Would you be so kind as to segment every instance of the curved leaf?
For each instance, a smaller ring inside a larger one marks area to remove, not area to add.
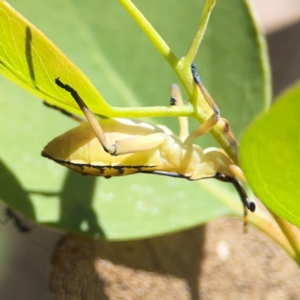
[[[241,162],[245,173],[255,193],[264,203],[270,210],[294,224],[300,227],[300,189],[298,181],[299,176],[300,154],[299,132],[300,92],[300,83],[279,98],[269,112],[264,114],[253,123],[242,139],[241,148]]]
[[[60,77],[72,82],[80,94],[84,97],[91,107],[96,106],[101,107],[104,115],[110,110],[109,106],[84,74],[41,32],[33,25],[19,14],[6,2],[0,0],[0,34],[1,38],[0,47],[0,71],[13,80],[41,98],[52,104],[65,108],[68,106],[74,107],[74,103],[69,104],[64,92],[55,83],[55,78]],[[74,111],[78,112],[76,105]]]
[[[2,111],[0,126],[7,130],[0,131],[2,163],[8,171],[1,173],[1,184],[12,190],[10,196],[0,194],[1,198],[14,208],[22,211],[38,222],[70,231],[83,232],[96,236],[103,232],[108,239],[129,239],[156,235],[192,227],[223,215],[242,216],[242,207],[236,192],[232,187],[215,181],[189,182],[184,180],[151,175],[138,175],[110,179],[85,177],[69,172],[64,168],[39,156],[44,145],[57,135],[74,126],[73,122],[55,111],[45,108],[37,101],[32,101],[32,97],[8,81],[0,79],[0,100]],[[54,1],[10,0],[11,4],[47,34],[92,80],[112,106],[127,106],[168,105],[170,83],[176,82],[176,78],[168,66],[122,7],[111,1]],[[241,0],[218,1],[201,48],[198,63],[199,72],[221,109],[222,115],[229,120],[235,133],[240,133],[265,105],[267,90],[262,57],[265,52],[258,40],[258,34],[246,4]],[[197,27],[202,10],[202,1],[191,1],[187,4],[174,3],[170,1],[138,2],[141,9],[176,53],[185,53]],[[158,118],[150,121],[168,125],[174,132],[178,132],[177,119]],[[212,146],[214,140],[207,136],[199,138],[199,143]],[[15,193],[15,181],[26,193]],[[237,56],[240,62],[245,62],[244,66],[236,63]],[[192,128],[199,125],[193,122]],[[252,98],[248,99],[249,92]]]

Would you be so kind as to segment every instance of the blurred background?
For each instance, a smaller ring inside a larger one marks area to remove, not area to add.
[[[272,70],[273,82],[273,92],[274,98],[288,86],[296,81],[300,79],[300,38],[300,2],[297,0],[289,0],[285,1],[275,0],[266,0],[262,1],[258,0],[251,0],[252,5],[260,22],[262,28],[266,35],[267,39]]]
[[[0,226],[0,237],[1,241],[0,258],[0,298],[7,300],[30,299],[35,300],[46,299],[50,299],[50,294],[48,290],[48,272],[50,269],[50,264],[52,251],[61,234],[41,227],[36,227],[28,221],[27,224],[33,227],[32,232],[27,234],[20,233],[15,227],[11,219],[6,222],[5,205],[1,203],[0,210],[0,219],[4,224]],[[273,93],[275,97],[291,84],[300,78],[300,0],[250,0],[262,29],[266,35],[272,69]],[[39,246],[37,243],[41,244],[43,247]]]

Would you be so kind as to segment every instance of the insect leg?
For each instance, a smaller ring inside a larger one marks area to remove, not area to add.
[[[183,104],[183,102],[179,87],[177,85],[173,84],[171,86],[171,105],[175,105],[182,106]],[[187,117],[178,117],[180,129],[179,137],[183,140],[184,139],[187,137],[189,133],[188,128],[188,121]]]
[[[106,152],[112,155],[116,155],[117,149],[115,145],[111,145],[108,143],[103,131],[96,117],[88,108],[77,92],[70,86],[61,82],[57,77],[54,82],[60,87],[64,89],[70,93],[86,117],[92,128],[95,133],[96,136],[103,148]]]
[[[247,183],[247,179],[246,179],[244,174],[240,167],[233,163],[233,162],[225,153],[222,149],[216,148],[211,147],[203,150],[204,155],[206,160],[214,162],[215,166],[215,169],[220,173],[227,173],[228,175],[228,171],[233,174],[232,175],[232,176],[237,178],[241,181],[245,183]]]
[[[163,142],[166,140],[166,135],[162,133],[154,133],[145,136],[141,136],[126,138],[122,140],[116,140],[115,144],[117,151],[115,155],[127,154],[132,153],[140,152],[152,149],[157,147]]]
[[[116,141],[115,144],[111,145],[108,142],[96,116],[91,112],[79,95],[73,88],[68,85],[63,83],[56,77],[55,81],[58,86],[64,89],[70,93],[85,115],[93,130],[97,138],[105,151],[114,156],[124,154],[139,152],[155,148],[165,140],[165,135],[160,133],[156,133],[145,136],[139,136]]]

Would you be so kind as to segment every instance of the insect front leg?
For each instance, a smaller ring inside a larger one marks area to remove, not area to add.
[[[58,86],[64,89],[70,93],[86,117],[94,132],[97,138],[105,151],[111,155],[115,156],[125,154],[140,152],[155,148],[161,144],[166,138],[165,134],[159,133],[155,133],[144,136],[134,136],[130,138],[115,141],[115,144],[112,145],[108,143],[103,130],[97,118],[89,109],[76,91],[70,86],[61,82],[58,77],[54,80]]]

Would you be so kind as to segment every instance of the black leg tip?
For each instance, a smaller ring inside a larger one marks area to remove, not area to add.
[[[60,80],[58,76],[55,80],[55,82],[59,87],[64,88],[65,88],[65,86]]]
[[[199,76],[197,72],[196,66],[193,62],[191,65],[191,70],[194,81],[198,84],[202,83],[201,82],[200,76]]]
[[[170,104],[171,106],[175,106],[176,104],[176,98],[172,96],[170,100]]]
[[[256,206],[254,202],[249,202],[248,207],[248,209],[252,212],[254,212],[256,208]]]

